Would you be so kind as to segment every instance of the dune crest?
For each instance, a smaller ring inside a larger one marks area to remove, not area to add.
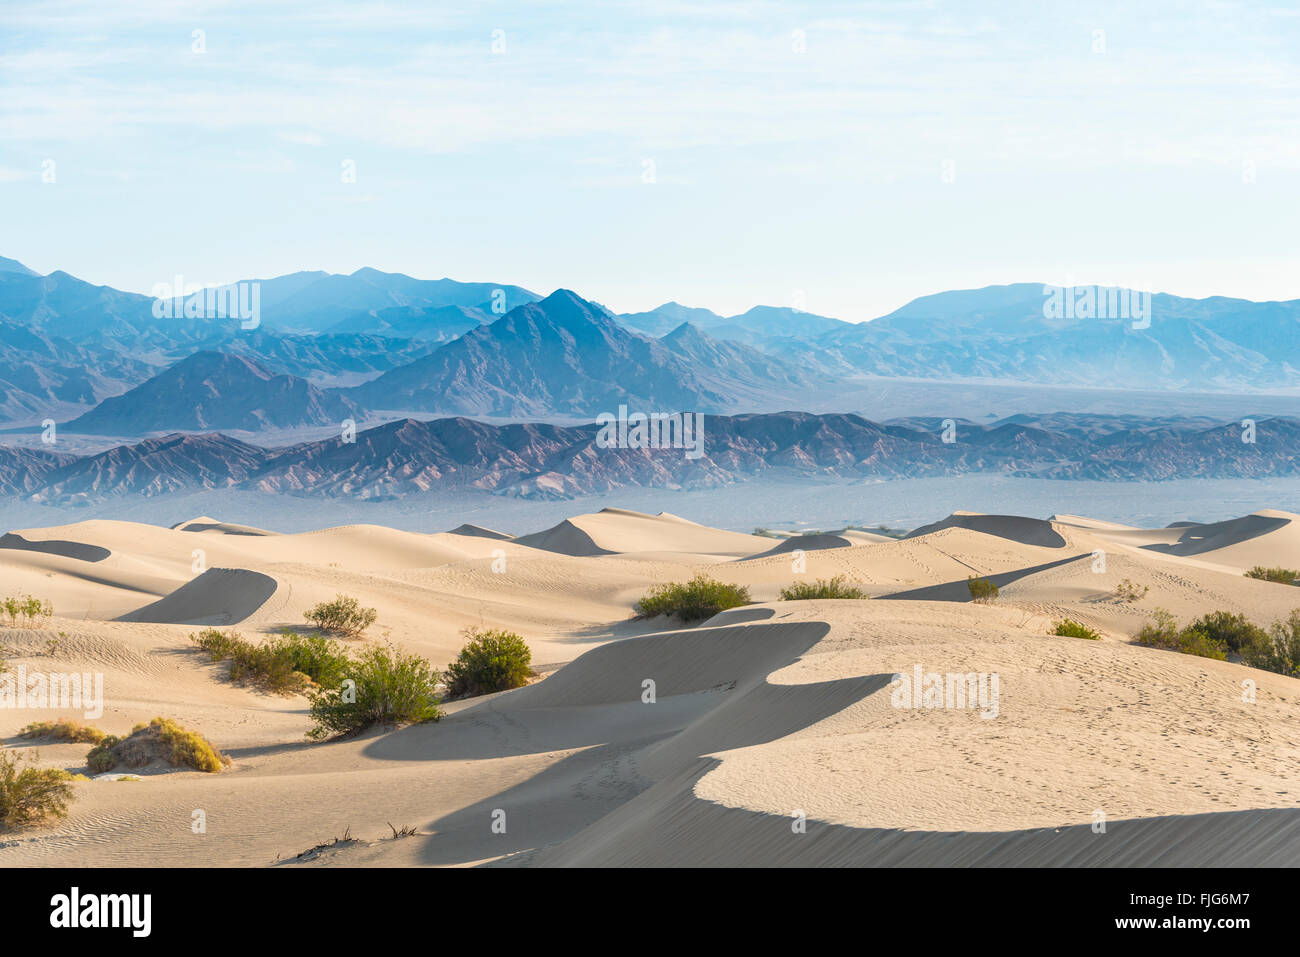
[[[276,592],[278,585],[275,579],[260,573],[243,569],[211,568],[165,597],[117,619],[126,622],[225,626],[241,623],[264,605]]]
[[[625,509],[605,508],[599,512],[570,518],[549,529],[516,538],[517,543],[574,556],[674,552],[725,557],[744,557],[764,550],[770,542],[761,537],[704,526],[667,513],[652,515]]]
[[[1054,548],[1065,546],[1065,540],[1049,521],[1018,516],[985,514],[959,511],[938,522],[918,528],[908,533],[907,538],[918,537],[949,528],[961,528],[1017,542],[1023,544]]]

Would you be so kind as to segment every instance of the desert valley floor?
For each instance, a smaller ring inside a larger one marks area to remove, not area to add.
[[[958,513],[900,541],[857,531],[782,541],[707,527],[673,516],[606,509],[518,539],[472,526],[432,535],[362,525],[285,535],[202,517],[170,528],[108,520],[13,532],[0,541],[2,590],[51,599],[55,616],[43,629],[0,628],[0,656],[31,670],[103,672],[106,710],[93,724],[117,735],[159,714],[203,733],[234,760],[222,774],[142,772],[138,781],[83,780],[65,821],[0,836],[0,866],[31,865],[689,865],[919,864],[1208,865],[1300,864],[1300,679],[1132,644],[1129,638],[1161,607],[1183,621],[1222,608],[1266,625],[1300,607],[1300,589],[1242,576],[1253,565],[1300,567],[1300,515],[1266,510],[1218,524],[1141,529],[1063,514],[1048,520]],[[302,625],[305,609],[343,592],[380,611],[364,642],[388,640],[441,666],[455,658],[466,626],[508,627],[528,639],[539,679],[520,690],[448,703],[442,721],[332,742],[309,743],[306,698],[264,695],[238,686],[194,651],[188,635],[210,624],[255,637]],[[633,618],[633,604],[651,586],[701,572],[749,586],[756,603],[687,629]],[[927,671],[997,673],[1001,703],[993,721],[972,710],[891,707],[890,679],[919,665]],[[781,602],[776,593],[794,581],[839,575],[863,585],[873,600]],[[58,713],[0,709],[4,745],[29,750],[18,729]],[[83,770],[86,745],[40,744],[40,764]],[[988,575],[1002,590],[992,605],[969,601],[967,576]],[[1101,631],[1100,642],[1047,634],[1065,616]],[[1149,591],[1126,602],[1114,590],[1125,578]],[[194,810],[206,812],[207,833],[191,833]],[[417,835],[393,840],[389,826],[417,828]],[[655,681],[657,701],[642,702],[645,680]],[[355,839],[297,857],[346,833]]]

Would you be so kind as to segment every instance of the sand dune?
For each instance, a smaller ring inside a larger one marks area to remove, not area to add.
[[[226,626],[244,621],[274,595],[278,586],[275,579],[257,572],[241,569],[212,568],[162,599],[121,617],[119,621]]]
[[[578,516],[541,532],[519,537],[516,543],[572,556],[586,556],[612,554],[661,554],[678,553],[736,558],[754,554],[770,547],[770,541],[761,537],[711,528],[665,513],[650,515],[629,510],[606,508],[597,513]]]
[[[810,551],[826,549],[851,547],[855,545],[887,543],[895,540],[885,536],[853,530],[847,530],[836,533],[816,533],[788,536],[773,547],[750,557],[755,558],[762,558],[789,553],[797,550]]]
[[[43,540],[29,541],[21,535],[14,533],[8,533],[0,537],[0,549],[11,549],[57,555],[85,562],[99,562],[109,557],[111,552],[106,548],[81,542],[61,540]]]
[[[208,532],[222,534],[260,536],[266,536],[278,534],[273,532],[251,526],[223,522],[204,516],[200,516],[193,519],[170,526],[174,529],[189,532]]]
[[[1066,542],[1050,521],[1015,516],[995,515],[967,512],[957,512],[940,521],[918,528],[909,533],[908,537],[917,537],[949,528],[962,528],[1025,544],[1046,547],[1062,547]]]
[[[0,846],[0,865],[270,865],[351,829],[362,840],[313,855],[293,866],[464,865],[1004,865],[1175,866],[1300,864],[1300,819],[1291,769],[1300,750],[1300,679],[1133,645],[1127,639],[1160,606],[1184,620],[1221,607],[1266,623],[1300,606],[1300,590],[1242,577],[1240,563],[1283,564],[1297,527],[1288,513],[1263,512],[1228,522],[1149,531],[1063,514],[1050,521],[959,513],[900,540],[839,540],[821,549],[713,529],[677,517],[607,509],[516,540],[468,527],[427,535],[359,525],[286,536],[201,516],[172,529],[104,521],[20,532],[20,547],[0,548],[0,569],[10,584],[55,600],[56,618],[46,629],[0,629],[5,658],[33,669],[92,669],[106,676],[105,730],[120,733],[160,712],[201,730],[234,758],[236,771],[215,780],[193,772],[150,776],[132,787],[80,782],[70,818]],[[455,653],[466,625],[505,626],[524,634],[547,677],[519,690],[451,703],[442,722],[310,745],[304,699],[265,696],[230,684],[187,640],[198,625],[234,626],[255,636],[302,622],[303,610],[342,591],[381,612],[367,643],[387,638],[442,665]],[[730,610],[695,628],[631,619],[632,604],[650,586],[701,571],[749,587],[759,604]],[[891,681],[918,665],[935,672],[998,674],[998,715],[984,720],[974,708],[896,708]],[[776,590],[795,580],[836,575],[861,583],[877,601],[777,602]],[[1102,632],[1097,642],[1049,636],[1051,622],[1068,615]],[[196,806],[221,819],[197,853],[185,823]],[[966,576],[990,576],[1002,589],[996,605],[970,604]],[[77,768],[86,746],[44,744],[42,763]],[[14,747],[17,728],[50,713],[0,711],[0,734]],[[418,827],[417,837],[382,841],[388,822]],[[1134,600],[1116,593],[1124,578],[1148,591]],[[510,820],[505,835],[488,827],[497,810]],[[1094,812],[1105,813],[1106,833],[1093,833]],[[1244,680],[1254,681],[1255,701],[1242,701]],[[194,572],[196,548],[209,570]]]
[[[1211,524],[1178,524],[1162,529],[1097,529],[1098,536],[1113,543],[1165,555],[1197,559],[1204,563],[1234,570],[1244,570],[1254,566],[1300,568],[1300,520],[1296,514],[1274,510],[1262,510],[1239,518]]]
[[[846,529],[833,534],[846,540],[850,545],[877,544],[888,543],[896,540],[895,537],[866,531],[859,529]]]
[[[497,540],[511,540],[515,536],[477,525],[467,523],[461,525],[446,534],[486,538]]]
[[[1048,521],[1059,524],[1080,528],[1102,530],[1132,530],[1135,526],[1065,513],[1059,513],[1049,517]]]
[[[1111,821],[1105,834],[1094,833],[1091,824],[1000,832],[939,832],[909,829],[855,828],[811,820],[801,834],[792,831],[792,818],[730,807],[696,797],[692,786],[721,762],[704,759],[664,781],[565,843],[501,860],[501,866],[657,867],[686,864],[715,867],[1183,867],[1294,867],[1300,859],[1300,810],[1282,809],[1226,812]]]

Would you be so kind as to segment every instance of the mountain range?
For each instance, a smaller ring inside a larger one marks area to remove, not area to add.
[[[491,424],[462,417],[396,420],[354,434],[277,448],[262,447],[219,433],[166,435],[84,456],[21,448],[0,449],[0,491],[40,503],[75,506],[121,495],[155,496],[177,492],[229,488],[349,500],[386,500],[428,494],[480,491],[536,499],[557,499],[634,487],[698,489],[725,486],[762,477],[825,481],[982,474],[1059,479],[1156,480],[1175,478],[1255,478],[1300,475],[1300,419],[1260,417],[1251,443],[1243,442],[1241,424],[1185,419],[1060,414],[1040,417],[1017,416],[989,424],[927,420],[870,421],[855,415],[784,412],[704,417],[703,455],[690,458],[682,448],[606,447],[597,425],[561,426],[545,423]]]
[[[53,417],[66,430],[130,437],[179,430],[292,428],[355,419],[369,423],[411,414],[588,419],[619,406],[721,413],[799,407],[813,392],[822,400],[850,390],[864,376],[1036,383],[1126,389],[1244,392],[1300,388],[1300,301],[1260,303],[1219,297],[1195,300],[1160,293],[1131,297],[1144,305],[1140,317],[1116,312],[1114,293],[1100,288],[1088,309],[1052,310],[1053,287],[1024,283],[927,295],[871,322],[852,323],[789,308],[760,306],[730,317],[670,302],[646,312],[619,315],[564,288],[544,297],[518,285],[421,279],[365,268],[345,276],[307,271],[258,281],[260,317],[249,329],[237,318],[207,318],[173,309],[174,318],[157,317],[154,298],[87,283],[59,270],[43,277],[15,260],[0,258],[0,420],[22,427]]]
[[[519,306],[495,322],[479,326],[423,358],[383,374],[348,393],[371,408],[505,416],[564,414],[593,418],[602,410],[614,410],[621,404],[640,409],[684,409],[714,411],[758,402],[811,385],[814,380],[795,367],[739,344],[717,342],[685,323],[660,340],[640,335],[624,327],[602,309],[567,290],[558,290],[543,300]]]

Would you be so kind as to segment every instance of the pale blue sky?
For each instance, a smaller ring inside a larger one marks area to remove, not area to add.
[[[801,290],[806,310],[859,321],[932,291],[1015,281],[1123,284],[1188,295],[1300,298],[1300,7],[1283,3],[875,2],[367,2],[112,2],[108,0],[4,0],[0,15],[0,254],[142,293],[179,273],[191,282],[214,283],[316,267],[346,273],[364,265],[421,276],[518,283],[544,294],[562,285],[623,312],[672,299],[732,314],[760,302],[785,306]],[[339,182],[343,161],[356,161],[356,183]],[[192,31],[204,30],[205,53],[192,52]],[[41,182],[44,161],[54,160],[55,183]],[[496,30],[504,31],[505,52],[492,52]],[[658,181],[642,182],[647,159]]]

